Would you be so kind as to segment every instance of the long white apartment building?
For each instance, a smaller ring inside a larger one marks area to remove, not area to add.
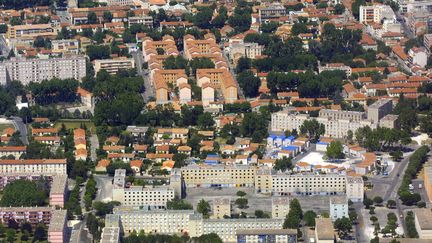
[[[175,190],[169,186],[150,187],[136,186],[125,187],[125,183],[126,171],[123,169],[119,169],[115,171],[114,179],[114,183],[112,193],[112,197],[114,201],[119,201],[124,206],[146,206],[160,208],[165,208],[167,201],[174,199],[175,195]]]
[[[113,215],[107,215],[108,218],[118,216],[125,234],[127,235],[133,231],[140,232],[142,229],[145,233],[162,234],[182,234],[186,233],[191,237],[198,237],[204,234],[215,233],[219,235],[224,242],[236,242],[236,234],[238,230],[271,229],[282,229],[283,219],[254,219],[250,218],[242,219],[203,219],[202,214],[197,213],[192,210],[146,210],[130,207],[120,207],[114,209]]]
[[[26,85],[31,82],[40,82],[43,80],[55,78],[63,79],[67,79],[71,78],[80,80],[86,76],[86,61],[84,56],[74,56],[72,57],[41,59],[33,58],[34,59],[18,58],[13,58],[10,60],[3,61],[0,65],[0,84],[4,86],[8,81],[17,80]]]
[[[130,69],[135,68],[135,62],[133,58],[117,58],[113,59],[107,59],[95,60],[94,63],[94,67],[96,75],[100,70],[105,70],[110,74],[115,74],[121,70],[126,70]]]
[[[258,193],[266,193],[278,196],[305,195],[346,195],[347,198],[353,201],[363,201],[364,185],[363,181],[361,177],[352,177],[335,173],[323,174],[315,174],[311,173],[301,174],[293,174],[277,173],[267,168],[259,168],[256,174],[255,191]]]
[[[32,173],[38,175],[42,174],[65,175],[67,174],[67,164],[66,159],[29,159],[25,160],[0,160],[0,173]]]
[[[286,109],[272,114],[271,119],[271,130],[275,132],[288,131],[295,129],[299,132],[301,126],[305,121],[314,119],[325,126],[325,132],[324,136],[338,138],[342,138],[347,136],[349,131],[355,133],[357,129],[367,126],[371,127],[373,129],[379,126],[393,128],[397,125],[396,123],[397,117],[390,114],[393,108],[391,99],[382,99],[370,105],[367,112],[344,111],[325,109],[320,110],[318,117],[310,117],[310,115],[298,113],[291,109]],[[385,122],[389,119],[394,122]]]

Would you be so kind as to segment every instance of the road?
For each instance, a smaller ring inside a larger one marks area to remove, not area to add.
[[[26,123],[25,125],[23,121],[20,117],[12,117],[12,122],[16,130],[20,131],[20,137],[22,141],[25,145],[28,145],[29,141],[28,142],[27,129]]]
[[[155,97],[155,93],[154,88],[150,83],[148,70],[143,70],[142,65],[144,62],[142,53],[139,49],[138,51],[132,53],[133,58],[134,58],[137,69],[137,73],[143,77],[145,90],[142,94],[143,99],[146,104],[148,102],[150,98]]]
[[[90,147],[91,156],[90,154],[92,162],[96,162],[97,158],[96,148],[97,150],[99,147],[99,142],[98,138],[96,134],[92,134],[90,137],[90,143],[91,149]]]

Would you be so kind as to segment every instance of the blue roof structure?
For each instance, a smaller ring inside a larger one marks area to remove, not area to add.
[[[293,151],[298,149],[298,147],[296,146],[286,146],[282,148],[284,150]]]

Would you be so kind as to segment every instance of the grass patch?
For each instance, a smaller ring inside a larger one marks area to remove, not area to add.
[[[14,128],[13,124],[7,123],[3,123],[1,124],[0,125],[0,132],[1,132],[5,129],[10,127]]]
[[[63,123],[66,127],[66,129],[73,129],[80,128],[83,123],[92,134],[96,133],[96,128],[93,122],[88,120],[58,120],[55,125],[55,127],[60,129]]]

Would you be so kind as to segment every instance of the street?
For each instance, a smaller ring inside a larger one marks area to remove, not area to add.
[[[26,145],[28,145],[28,143],[27,128],[26,124],[24,124],[23,120],[19,117],[10,117],[12,118],[12,122],[14,126],[17,131],[20,131],[20,137],[22,142]]]
[[[99,148],[99,142],[98,138],[96,134],[92,134],[89,139],[90,141],[90,149],[91,154],[90,156],[92,161],[95,162],[96,162],[97,158],[96,150]]]
[[[139,49],[138,51],[132,53],[133,58],[134,58],[137,70],[137,73],[143,77],[145,90],[142,94],[143,99],[145,103],[148,103],[151,97],[155,97],[155,94],[154,87],[152,86],[148,77],[149,73],[144,70],[143,70],[142,66],[144,62],[142,53]]]

